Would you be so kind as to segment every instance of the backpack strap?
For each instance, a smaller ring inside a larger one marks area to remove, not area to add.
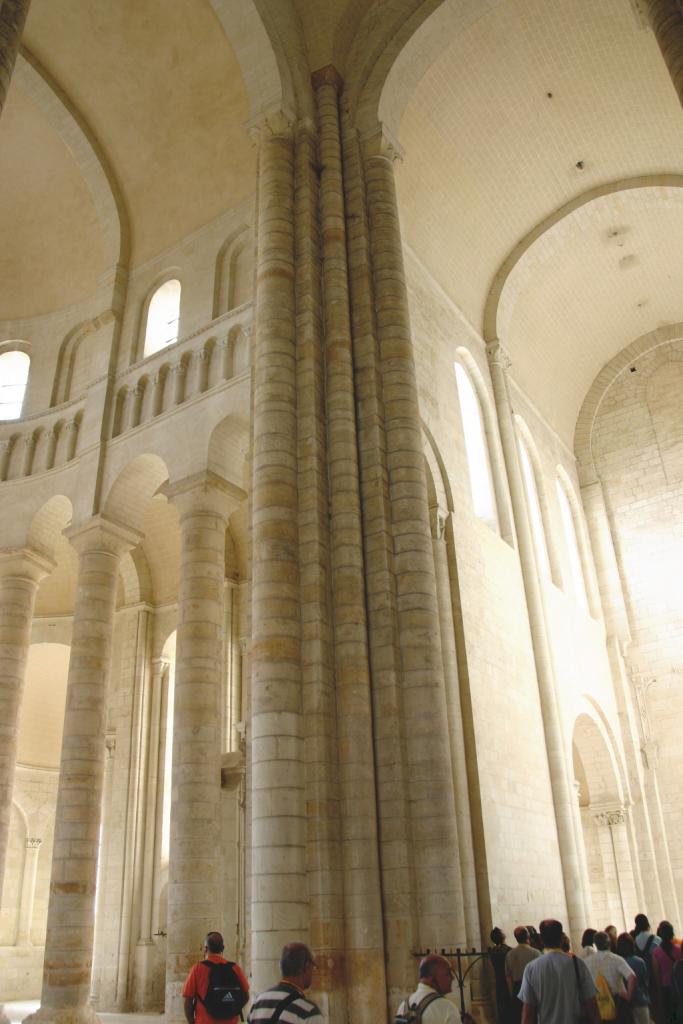
[[[649,956],[651,947],[654,942],[654,936],[651,934],[649,937],[643,950],[646,956]]]
[[[422,1020],[422,1015],[429,1005],[437,999],[444,998],[439,992],[432,992],[423,997],[419,1003],[411,1007],[411,1006],[408,1000],[407,1003],[408,1008],[416,1010],[416,1022],[419,1024]]]
[[[283,1000],[282,1000],[270,1019],[271,1024],[278,1021],[286,1009],[301,995],[296,991],[291,993]]]

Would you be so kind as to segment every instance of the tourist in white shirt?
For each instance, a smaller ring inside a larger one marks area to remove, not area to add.
[[[421,1024],[459,1024],[459,1014],[454,1005],[445,998],[451,991],[454,975],[450,962],[444,957],[437,954],[430,954],[421,961],[419,968],[419,983],[415,992],[399,1006],[397,1018],[408,1010],[408,1005],[412,1008],[425,1002],[425,1008],[421,1017]]]
[[[596,948],[596,952],[585,960],[586,965],[594,981],[600,974],[604,977],[614,998],[623,998],[631,1004],[636,988],[637,980],[635,973],[622,957],[610,951],[610,940],[606,932],[597,932],[594,940]]]

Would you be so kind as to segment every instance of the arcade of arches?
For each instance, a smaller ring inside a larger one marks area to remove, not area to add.
[[[219,928],[257,991],[273,980],[284,941],[309,941],[318,960],[314,996],[332,1024],[387,1021],[413,980],[419,950],[486,943],[489,930],[559,916],[576,941],[585,925],[629,927],[637,910],[683,925],[683,821],[677,756],[683,722],[683,420],[683,11],[679,0],[37,0],[0,0],[0,402],[0,818],[0,1000],[40,999],[35,1021],[87,1024],[101,1011],[149,1011],[182,1022],[181,984],[207,930]],[[467,994],[481,1021],[492,1013],[485,976]]]

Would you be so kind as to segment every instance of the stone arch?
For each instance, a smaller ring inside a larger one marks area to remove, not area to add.
[[[112,483],[102,504],[103,515],[142,533],[145,511],[149,501],[168,477],[168,470],[166,464],[158,455],[147,453],[138,455],[120,471]]]
[[[514,414],[515,427],[518,435],[521,439],[529,456],[534,476],[550,570],[550,576],[552,581],[557,587],[562,588],[563,580],[553,527],[551,521],[548,497],[544,474],[537,446],[526,421],[518,414]]]
[[[119,583],[120,587],[118,605],[124,605],[138,604],[144,602],[152,604],[153,592],[151,574],[147,559],[141,544],[136,547],[121,557],[119,571]]]
[[[27,539],[29,546],[49,558],[54,559],[57,546],[63,531],[71,521],[73,513],[73,508],[70,499],[64,495],[58,494],[51,497],[43,504],[33,516],[30,523]]]
[[[51,407],[67,402],[71,399],[72,395],[73,382],[77,377],[76,369],[84,342],[86,338],[111,322],[115,316],[111,310],[105,310],[96,317],[82,322],[67,333],[60,346],[55,373],[50,403]]]
[[[22,47],[16,62],[14,73],[15,79],[52,124],[74,159],[91,194],[101,227],[106,262],[112,271],[119,265],[127,263],[130,249],[130,233],[128,216],[121,191],[94,135],[66,95],[30,51]]]
[[[217,255],[215,269],[213,315],[214,319],[250,301],[253,297],[253,275],[254,271],[253,250],[253,239],[249,227],[243,226],[228,237],[221,247]]]
[[[600,709],[592,701],[584,700],[574,723],[572,735],[572,755],[579,802],[583,838],[585,883],[589,886],[595,920],[599,922],[614,922],[621,931],[637,910],[636,886],[628,834],[628,800],[612,734]]]
[[[270,0],[210,0],[212,8],[230,43],[241,70],[250,106],[250,120],[255,122],[272,112],[283,109],[295,111],[300,100],[309,90],[305,69],[308,65],[303,50],[299,19],[291,2],[274,2]]]
[[[675,189],[683,188],[683,175],[649,175],[615,181],[592,189],[576,197],[557,209],[533,228],[514,248],[503,261],[495,274],[485,302],[482,333],[485,342],[490,343],[505,336],[504,325],[499,322],[503,293],[513,274],[518,273],[534,246],[543,236],[547,236],[556,229],[561,230],[561,222],[583,208],[607,196],[627,191],[668,188]]]
[[[557,481],[567,497],[571,513],[589,609],[593,618],[598,618],[600,614],[600,602],[599,591],[594,563],[586,526],[585,515],[576,493],[574,486],[563,466],[557,465],[556,472]]]
[[[223,478],[241,490],[243,485],[246,466],[246,457],[249,446],[248,426],[235,415],[229,415],[219,422],[213,430],[209,439],[207,455],[207,469]]]
[[[577,419],[574,436],[574,452],[577,460],[581,484],[593,483],[598,477],[593,458],[592,447],[592,431],[601,404],[608,391],[622,373],[626,372],[639,358],[655,349],[683,339],[683,322],[660,327],[637,338],[627,346],[603,367],[586,394]]]

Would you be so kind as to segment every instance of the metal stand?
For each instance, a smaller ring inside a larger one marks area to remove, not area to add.
[[[424,952],[417,952],[412,955],[421,959],[433,953],[437,953],[452,962],[460,996],[460,1007],[461,1017],[470,1016],[466,1013],[465,1004],[465,989],[466,979],[475,965],[481,960],[489,956],[488,951],[466,950],[458,947],[454,950],[432,950],[428,949]]]

